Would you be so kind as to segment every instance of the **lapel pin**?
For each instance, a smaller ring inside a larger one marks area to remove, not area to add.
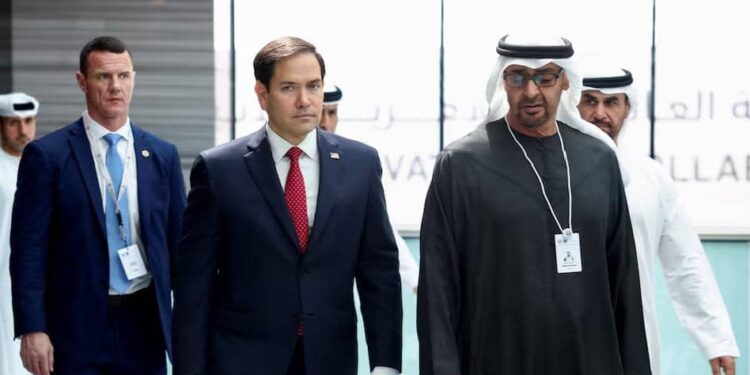
[[[330,152],[330,158],[332,159],[336,159],[336,160],[340,159],[340,156],[338,152]]]
[[[147,150],[142,150],[142,153],[141,151],[142,156],[147,158],[150,157],[150,152]]]

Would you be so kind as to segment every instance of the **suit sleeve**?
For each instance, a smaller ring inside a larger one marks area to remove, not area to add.
[[[178,246],[174,284],[173,346],[174,356],[174,374],[199,374],[207,372],[207,356],[211,313],[210,309],[217,271],[220,228],[215,196],[211,186],[210,178],[206,162],[200,155],[194,163],[191,173],[191,187],[183,219],[181,235]]]
[[[172,145],[172,158],[171,167],[169,175],[170,193],[168,236],[167,234],[168,247],[170,255],[170,269],[172,273],[172,281],[175,278],[176,258],[178,243],[182,226],[182,220],[186,204],[186,197],[184,181],[181,166],[179,154],[176,147]]]
[[[382,170],[379,159],[375,154],[373,160],[366,205],[365,220],[356,272],[356,280],[361,303],[361,308],[369,354],[371,370],[376,366],[388,367],[400,370],[402,350],[402,314],[401,287],[399,275],[398,251],[386,210],[385,198],[381,180]]]
[[[417,300],[417,331],[419,339],[419,357],[420,375],[457,375],[461,373],[459,352],[457,342],[457,334],[460,311],[460,286],[458,250],[453,235],[454,227],[451,212],[451,182],[450,155],[444,152],[437,158],[431,183],[426,197],[422,221],[420,243],[420,262],[419,285]]]
[[[15,330],[15,337],[32,332],[46,331],[46,281],[49,244],[51,236],[54,198],[54,171],[45,151],[37,142],[33,142],[25,147],[20,164],[11,225],[11,244],[10,267]]]
[[[651,374],[650,363],[646,338],[640,284],[634,239],[627,202],[620,172],[616,161],[612,161],[613,168],[603,169],[616,172],[611,176],[612,182],[610,205],[612,214],[607,241],[607,253],[610,277],[610,288],[621,359],[625,375],[636,375]]]
[[[709,359],[721,356],[739,357],[739,351],[725,304],[708,260],[698,237],[678,196],[673,181],[659,168],[661,201],[662,205],[663,227],[658,250],[658,254],[674,309],[679,319],[705,355]]]

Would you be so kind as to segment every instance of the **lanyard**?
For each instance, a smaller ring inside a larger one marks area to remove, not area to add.
[[[123,165],[123,173],[118,193],[115,192],[114,185],[105,162],[104,150],[102,148],[100,140],[95,139],[91,133],[90,129],[87,125],[85,128],[90,144],[94,147],[95,159],[105,183],[105,188],[107,195],[112,201],[115,207],[115,213],[118,223],[119,234],[125,246],[129,246],[126,234],[124,222],[120,208],[120,203],[127,189],[127,180],[129,176],[129,164],[131,160],[130,152],[126,151],[126,156]],[[117,143],[108,147],[117,147]],[[125,150],[129,150],[128,144]],[[129,140],[123,137],[126,142]]]
[[[529,163],[538,180],[541,187],[541,190],[549,209],[562,234],[568,237],[572,234],[572,195],[569,163],[563,140],[557,122],[555,122],[555,126],[561,145],[562,152],[566,167],[569,207],[568,215],[569,223],[568,228],[563,229],[555,213],[547,195],[543,182],[534,164],[521,144],[517,139],[510,127],[507,118],[505,120],[507,128],[515,142],[521,149],[526,159]]]

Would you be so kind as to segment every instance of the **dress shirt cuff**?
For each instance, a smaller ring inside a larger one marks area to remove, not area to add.
[[[375,366],[371,374],[372,375],[398,375],[401,373],[397,370],[392,368],[380,366]]]

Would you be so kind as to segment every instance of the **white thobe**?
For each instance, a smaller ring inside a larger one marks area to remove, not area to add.
[[[621,158],[630,178],[625,188],[632,221],[638,259],[645,325],[653,375],[659,375],[660,363],[659,342],[654,289],[654,269],[657,256],[661,265],[671,302],[679,320],[708,359],[720,356],[739,356],[739,350],[733,333],[729,316],[709,263],[697,234],[676,191],[674,183],[660,164],[650,158],[623,154]]]
[[[23,367],[20,355],[20,341],[14,339],[14,333],[9,265],[10,247],[9,239],[12,209],[17,179],[20,157],[12,156],[0,148],[0,374],[7,375],[15,375],[28,374]]]

